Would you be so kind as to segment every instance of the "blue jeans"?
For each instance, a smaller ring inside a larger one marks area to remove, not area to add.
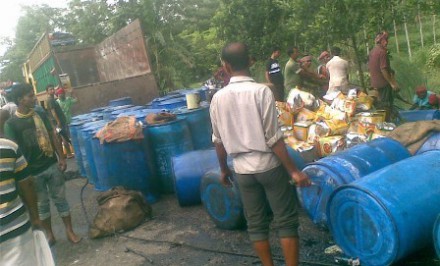
[[[66,199],[65,188],[65,182],[63,174],[58,168],[58,165],[55,163],[47,169],[41,173],[35,176],[35,182],[37,195],[38,199],[37,201],[39,217],[42,220],[48,219],[51,215],[50,210],[50,202],[49,197],[51,198],[57,209],[57,210],[61,217],[65,217],[70,215],[70,208],[68,203]]]

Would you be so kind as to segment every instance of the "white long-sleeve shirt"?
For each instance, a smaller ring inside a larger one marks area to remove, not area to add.
[[[265,85],[257,83],[250,77],[242,76],[235,76],[231,78],[229,85],[224,88],[215,94],[211,102],[210,112],[213,131],[212,140],[217,143],[222,143],[226,151],[233,159],[234,171],[240,174],[252,174],[265,172],[278,166],[282,163],[270,148],[283,136],[278,124],[277,115],[274,98],[271,90]]]

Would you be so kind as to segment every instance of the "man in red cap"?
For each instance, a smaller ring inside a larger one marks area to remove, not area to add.
[[[420,86],[416,87],[415,92],[416,93],[413,98],[413,106],[410,108],[411,110],[416,109],[421,109],[419,110],[427,109],[431,109],[432,107],[429,103],[429,96],[433,94],[430,90],[429,92],[426,87],[422,85],[423,86]]]
[[[431,106],[435,109],[440,109],[439,102],[440,104],[440,95],[434,94],[434,93],[430,95],[428,101]]]
[[[370,95],[376,97],[375,106],[377,108],[386,110],[386,121],[390,121],[390,116],[393,105],[393,91],[395,92],[399,91],[399,87],[394,77],[394,72],[391,68],[390,61],[387,51],[388,39],[388,32],[382,32],[376,35],[375,41],[376,45],[370,52],[368,66],[370,74],[371,87],[374,89]]]
[[[331,57],[329,53],[327,51],[323,51],[318,58],[318,59],[321,64],[318,66],[317,71],[318,75],[323,79],[328,81],[324,84],[323,84],[321,88],[322,88],[324,94],[326,93],[329,87],[328,80],[329,82],[330,77],[326,64],[330,61]]]

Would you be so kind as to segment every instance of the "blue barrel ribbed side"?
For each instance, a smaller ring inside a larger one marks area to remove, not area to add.
[[[299,196],[302,205],[314,223],[325,227],[327,222],[326,211],[326,206],[330,195],[339,186],[352,182],[386,166],[407,158],[411,156],[408,150],[398,142],[392,139],[386,138],[382,138],[358,145],[346,150],[324,158],[316,162],[310,164],[303,170],[310,178],[315,185],[299,189]]]
[[[93,155],[92,148],[92,142],[93,132],[102,127],[107,123],[101,120],[102,121],[90,122],[84,124],[79,131],[79,138],[82,145],[81,149],[81,153],[87,178],[89,179],[89,183],[99,187],[99,184],[97,184],[97,172]]]
[[[330,197],[327,210],[329,221],[329,227],[335,241],[347,256],[359,258],[363,265],[389,265],[403,258],[411,253],[432,243],[432,234],[435,221],[440,211],[440,155],[440,151],[436,151],[429,151],[406,159],[378,170],[350,184],[342,186],[335,191]]]
[[[201,107],[197,109],[189,110],[186,107],[175,110],[174,113],[180,118],[185,118],[188,123],[190,129],[192,141],[194,146],[195,150],[207,149],[213,147],[212,140],[212,130],[209,111],[209,107]]]
[[[75,160],[79,171],[81,175],[81,176],[85,177],[86,173],[83,162],[82,161],[82,156],[80,148],[80,145],[78,137],[78,133],[79,129],[86,121],[82,120],[73,120],[69,126],[70,136],[71,134],[71,140],[75,155]]]
[[[145,151],[144,142],[141,140],[130,140],[128,141],[120,142],[104,143],[102,147],[106,165],[107,173],[107,180],[106,185],[110,187],[119,186],[123,186],[131,190],[136,190],[141,192],[145,195],[147,200],[151,203],[156,201],[158,195],[154,188],[155,188],[156,179],[148,161],[147,153]]]
[[[193,145],[188,125],[185,119],[177,119],[177,120],[163,124],[153,125],[149,125],[144,128],[144,137],[150,140],[152,149],[154,156],[155,167],[161,182],[161,189],[163,193],[170,193],[174,192],[174,186],[171,157],[193,150]]]

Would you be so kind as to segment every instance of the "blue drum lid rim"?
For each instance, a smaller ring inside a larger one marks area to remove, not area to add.
[[[330,197],[327,206],[328,226],[336,242],[347,255],[358,258],[367,265],[389,265],[394,261],[398,255],[399,242],[400,242],[395,220],[383,203],[375,194],[368,190],[353,184],[340,186]],[[350,217],[358,219],[350,224],[355,225],[354,234],[347,234],[347,223],[344,223],[348,218],[343,216],[344,212],[351,209],[356,215]],[[375,230],[369,234],[365,234],[366,228],[370,229],[375,227]],[[349,239],[361,239],[360,243],[354,243]],[[375,245],[365,248],[370,242]],[[370,223],[366,222],[367,217]],[[387,234],[383,232],[387,229]]]
[[[231,216],[231,209],[232,205],[230,199],[228,198],[226,189],[222,184],[218,183],[211,183],[206,186],[202,198],[205,206],[208,211],[211,215],[213,217],[217,220],[221,222],[223,222],[229,220]],[[211,206],[211,201],[206,199],[207,196],[211,194],[210,192],[214,190],[221,191],[222,193],[223,205],[224,209],[225,209],[223,214],[219,214],[219,208],[215,208],[212,204]]]
[[[326,207],[320,211],[320,206],[324,205],[327,206],[327,202],[332,192],[336,190],[338,186],[343,185],[341,178],[334,170],[330,168],[325,164],[319,164],[315,162],[308,165],[302,171],[307,174],[310,178],[314,185],[307,187],[298,188],[297,190],[299,199],[301,204],[315,224],[325,225],[327,221],[326,212]],[[313,202],[307,201],[304,199],[317,199]],[[323,193],[328,193],[325,197]],[[310,204],[305,205],[306,202]],[[313,167],[315,166],[321,166],[319,167]],[[332,189],[332,191],[328,191]]]
[[[172,121],[164,122],[166,123],[156,124],[151,124],[145,123],[145,127],[148,128],[158,128],[163,126],[167,126],[172,124],[174,123],[178,123],[184,121],[186,121],[186,118],[184,117],[178,117],[178,118]]]

